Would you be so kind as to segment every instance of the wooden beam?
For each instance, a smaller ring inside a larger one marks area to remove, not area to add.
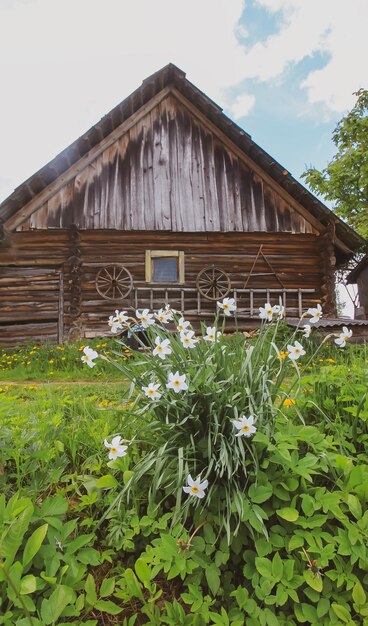
[[[65,185],[72,180],[91,164],[103,152],[112,145],[124,134],[164,99],[165,99],[172,89],[167,86],[135,113],[133,114],[103,140],[61,175],[38,194],[15,214],[5,222],[4,226],[8,231],[13,231],[36,211]]]

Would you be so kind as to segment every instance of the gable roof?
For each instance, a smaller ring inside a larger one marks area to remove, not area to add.
[[[7,222],[16,215],[18,211],[63,174],[116,129],[165,88],[175,88],[204,115],[216,125],[235,144],[283,188],[293,198],[302,205],[324,226],[334,223],[335,229],[335,243],[346,256],[363,244],[364,239],[337,217],[330,210],[291,175],[288,171],[252,140],[251,136],[225,115],[220,107],[187,79],[185,73],[173,64],[169,64],[144,80],[141,86],[106,115],[96,124],[21,185],[4,201],[0,205],[0,228],[3,222],[5,232],[7,228]]]

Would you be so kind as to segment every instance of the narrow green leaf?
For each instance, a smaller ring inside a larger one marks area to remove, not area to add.
[[[111,615],[116,615],[123,611],[123,607],[118,606],[118,605],[110,600],[106,601],[107,600],[98,600],[95,604],[95,608],[100,611]]]
[[[214,597],[216,595],[219,589],[220,585],[220,579],[219,574],[220,570],[217,568],[215,564],[211,564],[210,566],[206,568],[205,573],[207,582],[210,589]]]
[[[283,575],[283,565],[282,560],[278,552],[276,552],[273,558],[272,563],[272,574],[275,579],[280,580],[282,580],[281,579]]]

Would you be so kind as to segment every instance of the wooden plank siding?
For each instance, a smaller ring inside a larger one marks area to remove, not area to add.
[[[105,229],[184,232],[280,232],[317,234],[325,229],[320,224],[280,188],[247,157],[241,155],[239,150],[217,132],[213,126],[208,125],[171,93],[149,111],[81,171],[70,180],[19,226],[18,230],[66,228],[75,223],[80,229]]]
[[[247,286],[255,289],[280,288],[280,280],[287,290],[302,288],[315,290],[302,299],[304,307],[311,306],[325,298],[321,287],[325,283],[324,238],[309,234],[268,233],[178,233],[147,231],[81,230],[73,238],[67,230],[31,231],[13,234],[11,247],[0,249],[0,344],[41,337],[56,340],[59,299],[60,294],[56,285],[56,274],[59,270],[63,275],[63,325],[65,337],[107,333],[106,319],[117,308],[135,307],[134,292],[124,301],[105,301],[97,292],[95,282],[98,269],[110,263],[123,264],[132,274],[135,288],[144,288],[137,306],[159,308],[165,301],[165,288],[176,285],[152,284],[158,291],[152,303],[145,278],[145,262],[146,250],[184,251],[185,281],[183,287],[192,290],[190,298],[186,300],[186,310],[195,311],[198,303],[195,291],[197,274],[203,267],[213,264],[230,274],[232,289],[243,288],[261,244],[263,253],[277,274],[279,281],[272,275],[251,278]],[[271,271],[261,257],[253,270],[257,274]],[[296,293],[288,298],[288,305],[297,311],[298,302]],[[181,309],[180,285],[171,306]],[[264,293],[254,297],[254,308],[264,304]],[[49,272],[56,272],[52,289],[47,279]],[[205,310],[214,312],[215,304],[205,300]],[[45,320],[51,316],[53,326],[45,327]],[[270,299],[274,305],[278,300],[273,295]],[[207,321],[212,321],[212,312]],[[246,327],[247,321],[241,323]]]

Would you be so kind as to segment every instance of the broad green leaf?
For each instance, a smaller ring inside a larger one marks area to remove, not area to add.
[[[41,617],[46,626],[57,622],[61,614],[68,604],[72,604],[75,602],[76,596],[75,592],[69,587],[65,585],[58,585],[49,598],[42,601],[41,608]]]
[[[322,598],[318,601],[317,608],[317,615],[319,618],[324,616],[329,611],[330,605],[330,601],[326,598]]]
[[[152,575],[151,569],[147,564],[142,558],[138,558],[135,564],[134,568],[137,575],[140,580],[144,585],[147,588],[149,585]]]
[[[102,581],[100,588],[99,595],[103,598],[111,596],[113,594],[115,587],[115,578],[107,578]]]
[[[355,603],[361,606],[365,604],[366,602],[366,594],[360,582],[358,580],[354,586],[352,593],[352,596]]]
[[[248,491],[248,496],[253,503],[262,503],[269,499],[272,495],[272,485],[258,485],[252,484]]]
[[[263,576],[267,578],[272,578],[272,564],[270,560],[264,557],[256,557],[255,559],[255,563],[257,571]]]
[[[36,591],[37,585],[37,580],[35,576],[31,574],[27,575],[21,579],[20,584],[19,593],[22,595],[30,594]]]
[[[349,493],[348,498],[348,505],[351,512],[358,521],[362,516],[362,508],[359,499],[354,495]]]
[[[116,615],[120,613],[123,609],[123,607],[121,607],[112,601],[108,600],[109,601],[103,600],[98,600],[95,604],[95,608],[100,611],[111,615]]]
[[[206,579],[209,587],[211,591],[214,596],[216,595],[219,589],[220,585],[220,579],[219,574],[220,570],[218,569],[214,563],[208,567],[206,568],[205,573]]]
[[[24,549],[23,556],[23,567],[26,567],[32,560],[39,550],[47,533],[48,528],[48,524],[44,524],[37,528],[28,539]]]
[[[276,552],[273,558],[272,563],[272,574],[275,579],[280,580],[281,580],[283,573],[283,564],[280,556],[278,552]]]
[[[86,593],[86,599],[87,603],[93,607],[95,604],[97,600],[96,586],[94,578],[92,574],[88,574],[85,584],[84,589]]]
[[[293,535],[290,540],[289,543],[289,551],[292,551],[304,545],[304,539],[302,536],[298,535]]]
[[[294,508],[290,507],[286,507],[276,511],[277,515],[283,519],[290,522],[294,522],[298,519],[299,515],[298,511]]]
[[[305,580],[310,587],[314,590],[318,592],[321,592],[323,587],[323,583],[322,578],[320,575],[315,575],[309,570],[305,571],[304,571],[303,575]]]
[[[108,474],[103,476],[96,480],[96,484],[94,485],[98,488],[103,489],[110,489],[116,487],[118,483],[114,476],[110,474]]]
[[[34,509],[32,504],[27,498],[27,503],[21,510],[19,514],[11,523],[8,529],[1,538],[0,543],[0,554],[3,559],[5,559],[5,566],[10,568],[16,554],[21,547],[25,533],[27,532]]]
[[[350,613],[347,609],[347,608],[342,605],[336,603],[332,603],[331,606],[337,617],[343,621],[344,623],[348,623],[351,619],[351,617]]]
[[[43,502],[39,513],[41,517],[46,517],[59,516],[63,515],[67,512],[68,508],[68,502],[64,497],[59,494],[51,498],[48,498]]]

